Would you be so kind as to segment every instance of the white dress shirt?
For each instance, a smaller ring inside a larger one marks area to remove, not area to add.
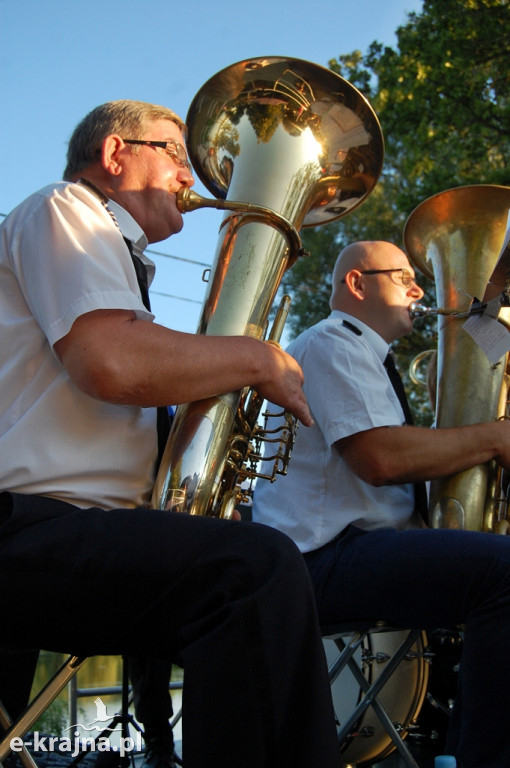
[[[0,281],[2,297],[0,304],[0,456],[0,489],[52,496],[83,507],[97,505],[106,508],[135,506],[149,501],[153,480],[153,469],[157,451],[156,409],[114,405],[93,399],[76,388],[53,351],[53,344],[67,334],[78,316],[97,309],[125,309],[134,311],[138,318],[151,322],[154,316],[143,306],[131,257],[122,235],[130,239],[139,256],[148,243],[141,228],[123,208],[110,202],[118,226],[93,192],[79,184],[62,182],[50,185],[29,197],[6,218],[0,229]],[[151,278],[155,265],[143,256]]]

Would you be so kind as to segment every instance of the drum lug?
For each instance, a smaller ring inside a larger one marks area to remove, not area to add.
[[[391,656],[389,654],[382,652],[372,653],[367,649],[363,649],[362,654],[362,663],[369,666],[374,662],[380,664],[385,663],[390,660]]]
[[[426,663],[430,664],[436,655],[435,653],[428,651],[418,652],[420,651],[409,651],[403,658],[407,660],[418,659],[423,659]]]

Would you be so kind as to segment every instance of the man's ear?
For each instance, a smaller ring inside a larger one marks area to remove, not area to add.
[[[364,287],[365,283],[363,274],[357,269],[352,269],[346,274],[345,278],[345,282],[348,289],[351,294],[352,295],[359,300],[363,300],[364,296]]]
[[[112,175],[117,176],[122,172],[122,158],[120,154],[121,150],[126,146],[119,135],[113,134],[106,137],[103,142],[101,150],[101,161],[104,169]]]

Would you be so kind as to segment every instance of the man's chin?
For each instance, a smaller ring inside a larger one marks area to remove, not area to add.
[[[171,212],[170,221],[169,222],[173,232],[176,233],[180,232],[182,230],[184,223],[184,218],[182,213],[176,208]]]
[[[184,223],[181,216],[180,221],[174,221],[168,222],[168,226],[164,229],[161,227],[158,232],[152,232],[152,234],[146,231],[146,235],[148,239],[149,244],[163,241],[175,234],[178,234],[182,229]]]
[[[174,212],[168,223],[168,228],[167,233],[163,239],[166,239],[170,237],[175,234],[178,234],[183,229],[184,223],[183,216],[179,213],[177,217]]]

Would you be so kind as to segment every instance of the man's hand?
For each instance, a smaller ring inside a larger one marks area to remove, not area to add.
[[[510,471],[510,419],[505,419],[497,422],[500,437],[499,444],[499,449],[495,457],[496,462],[506,470]]]
[[[264,366],[264,376],[261,382],[254,387],[260,395],[271,402],[284,408],[295,416],[306,426],[312,426],[313,420],[302,387],[304,379],[302,371],[298,363],[277,344],[264,344],[265,348],[268,354],[268,364]]]

